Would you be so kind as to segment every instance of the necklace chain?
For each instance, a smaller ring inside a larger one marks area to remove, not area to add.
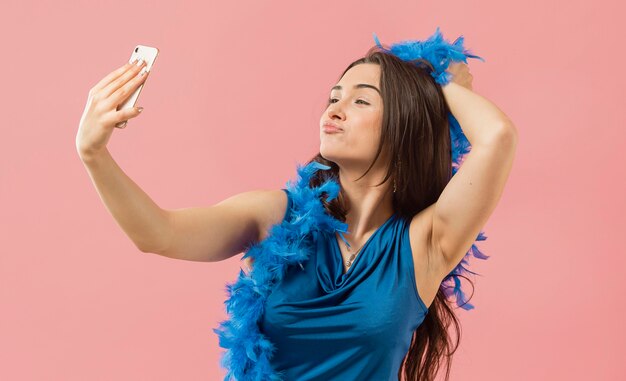
[[[350,268],[354,261],[357,255],[360,251],[364,245],[364,243],[356,252],[350,255],[349,259],[345,260],[345,262],[344,262],[347,267]],[[344,241],[344,245],[345,245],[347,250],[349,251],[353,251],[352,250],[347,241]],[[377,228],[380,229],[380,226]]]
[[[354,261],[356,256],[360,251],[363,246],[361,246],[355,253],[351,254],[350,258],[349,259],[345,261],[345,263],[348,268],[351,267],[351,266]],[[347,245],[346,246],[347,250],[351,252],[351,248]]]

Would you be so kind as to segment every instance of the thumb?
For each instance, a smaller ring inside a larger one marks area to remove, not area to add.
[[[133,107],[125,109],[118,111],[116,116],[117,122],[114,126],[120,128],[125,128],[128,121],[129,120],[139,115],[143,109],[143,107]]]
[[[144,107],[130,107],[132,108],[127,108],[122,110],[118,112],[118,115],[119,121],[128,121],[128,120],[136,117],[142,112],[143,108]]]

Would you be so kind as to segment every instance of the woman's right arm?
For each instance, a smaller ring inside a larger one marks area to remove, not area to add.
[[[142,74],[145,63],[127,63],[105,76],[89,92],[86,106],[80,121],[76,139],[77,150],[104,204],[123,230],[141,251],[154,253],[177,259],[212,262],[226,259],[240,252],[254,240],[260,240],[266,233],[266,227],[281,221],[286,209],[286,196],[282,190],[260,190],[241,193],[210,207],[167,210],[161,208],[126,175],[113,159],[106,147],[115,126],[122,122],[135,118],[140,114],[140,108],[117,109],[148,76]]]
[[[166,210],[161,208],[135,183],[126,175],[113,159],[108,150],[104,149],[96,155],[81,155],[84,164],[101,199],[118,224],[141,252],[153,253],[176,259],[193,261],[212,262],[224,260],[244,251],[247,245],[264,239],[268,233],[268,228],[282,220],[287,206],[286,194],[281,190],[256,190],[241,193],[228,198],[212,206]]]

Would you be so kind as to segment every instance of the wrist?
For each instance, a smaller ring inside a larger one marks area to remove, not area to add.
[[[79,156],[81,160],[85,165],[89,165],[94,164],[100,161],[105,157],[110,154],[106,148],[98,150],[94,151],[95,150],[79,150]]]

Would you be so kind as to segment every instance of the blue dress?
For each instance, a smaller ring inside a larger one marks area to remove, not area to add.
[[[381,380],[398,380],[398,371],[409,348],[413,333],[423,321],[428,311],[416,288],[413,261],[409,238],[408,222],[394,214],[370,236],[345,274],[339,244],[334,234],[318,233],[314,238],[316,250],[302,266],[289,266],[282,281],[276,285],[266,301],[265,310],[259,322],[260,331],[275,344],[276,350],[271,361],[272,367],[283,374],[284,381]],[[284,218],[288,219],[292,203],[288,189],[282,189],[287,193],[288,205]]]

